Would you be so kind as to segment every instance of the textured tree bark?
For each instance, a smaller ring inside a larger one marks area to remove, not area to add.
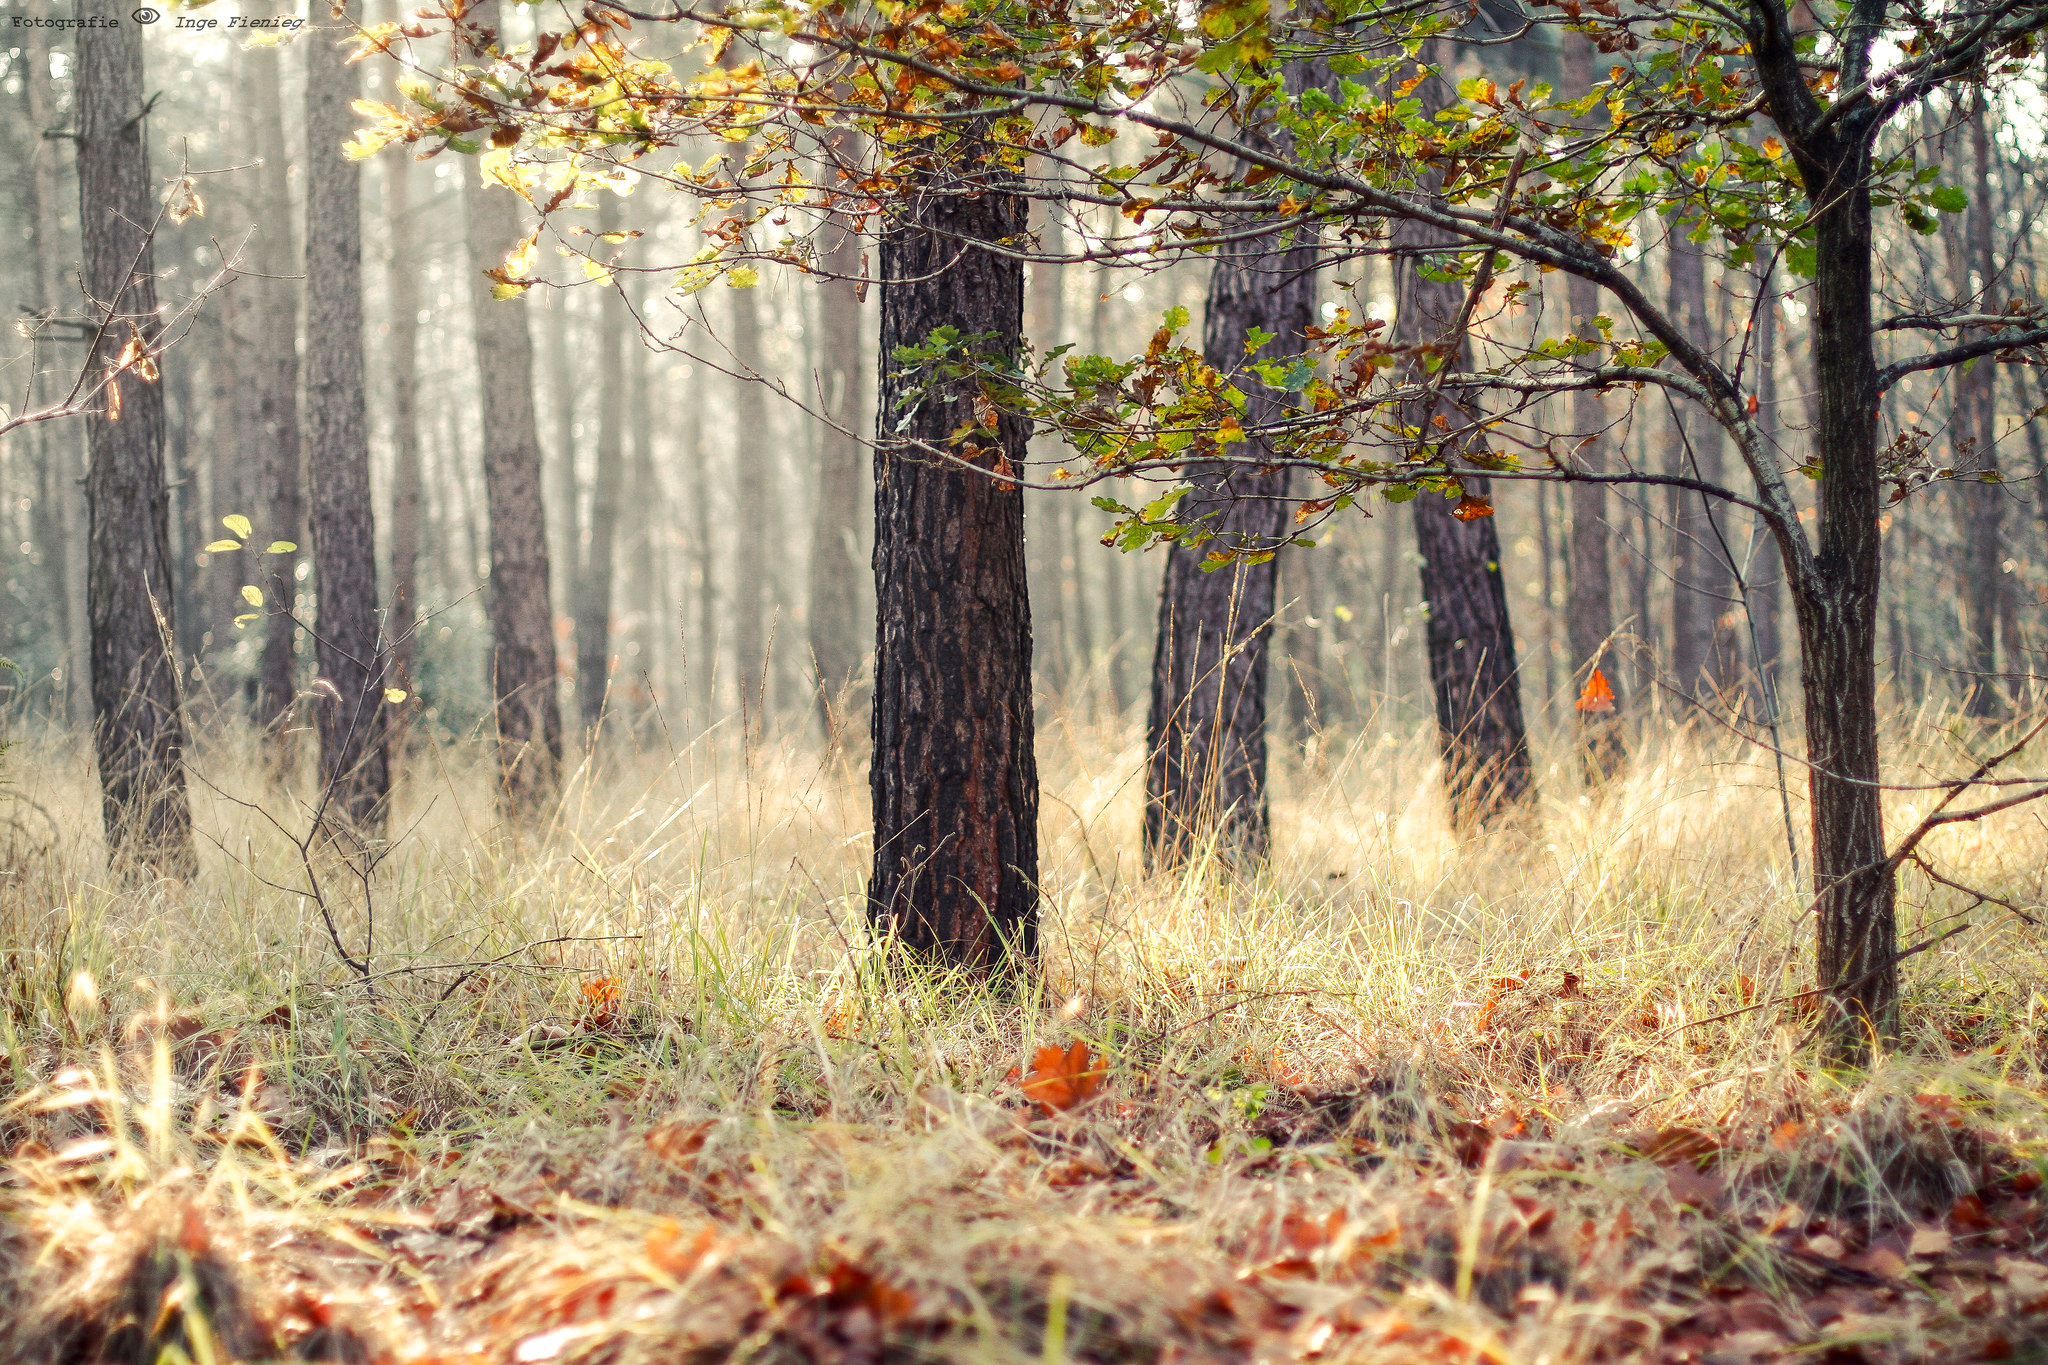
[[[386,626],[396,684],[409,691],[417,691],[419,598],[423,486],[418,434],[417,391],[418,293],[415,236],[410,220],[414,209],[412,158],[403,154],[385,157],[385,187],[389,250],[385,263],[385,284],[390,323],[385,362],[391,372],[391,434],[393,449],[389,606]],[[413,711],[409,704],[393,717],[392,750],[403,757],[404,719]]]
[[[1270,845],[1266,782],[1267,661],[1280,560],[1204,570],[1209,547],[1175,544],[1167,558],[1155,640],[1149,715],[1144,847],[1148,866],[1172,867],[1213,841],[1224,855],[1252,863],[1264,861]],[[1218,247],[1212,267],[1204,325],[1204,359],[1223,374],[1237,373],[1252,361],[1300,353],[1306,329],[1316,322],[1318,246],[1314,238],[1283,234]],[[1228,543],[1277,548],[1292,529],[1287,470],[1259,472],[1217,463],[1200,463],[1187,472],[1192,489],[1176,512],[1183,521],[1203,520]],[[1244,425],[1269,423],[1284,415],[1287,406],[1255,380],[1243,386],[1249,396]],[[1287,70],[1287,88],[1296,93],[1330,79],[1322,62],[1296,62]],[[1255,326],[1275,336],[1255,357],[1246,355],[1246,337]],[[1268,131],[1247,128],[1239,136],[1268,140]],[[1241,457],[1264,447],[1254,442],[1235,451]]]
[[[628,320],[623,298],[612,285],[601,292],[599,321],[600,413],[593,475],[588,554],[577,584],[578,599],[575,611],[581,721],[591,753],[598,752],[612,669],[611,621],[614,577],[614,561],[624,468],[622,425],[627,414],[625,349]],[[617,232],[623,224],[618,196],[601,192],[597,227],[600,233]]]
[[[970,392],[926,376],[904,375],[890,359],[898,347],[924,343],[934,328],[952,324],[965,334],[992,333],[1000,347],[1022,346],[1023,272],[1016,261],[965,244],[1021,237],[1026,228],[1025,205],[1001,171],[939,171],[914,191],[903,218],[886,227],[882,238],[881,398],[877,415],[875,546],[877,613],[871,773],[875,853],[867,895],[874,924],[923,956],[982,970],[1036,953],[1038,779],[1034,753],[1031,611],[1025,577],[1023,499],[1017,485],[919,453],[906,440],[943,445],[961,423],[977,421]],[[958,453],[993,471],[1023,467],[1028,430],[1020,418],[1002,415],[992,445]]]
[[[298,342],[301,269],[293,238],[288,155],[285,143],[280,74],[283,47],[251,53],[250,82],[255,95],[262,218],[252,246],[258,278],[250,281],[250,335],[263,338],[252,375],[262,462],[262,535],[302,545],[306,514],[302,475]],[[290,765],[292,717],[297,699],[296,624],[285,616],[268,617],[259,667],[258,719],[275,740],[271,752],[281,770]],[[265,579],[258,583],[276,606],[293,604],[301,553],[267,558]]]
[[[516,200],[509,190],[468,182],[465,187],[472,315],[480,379],[490,570],[487,598],[493,640],[488,663],[494,698],[502,811],[513,820],[541,819],[550,813],[560,790],[562,742],[541,457],[533,399],[534,370],[525,299],[495,300],[484,270],[497,266],[519,235]],[[476,24],[495,32],[499,0],[487,0],[469,11]]]
[[[367,432],[363,343],[360,171],[340,150],[354,134],[358,79],[341,41],[356,30],[353,26],[318,25],[307,36],[305,107],[307,138],[306,214],[307,344],[305,361],[306,447],[311,489],[310,521],[317,600],[315,647],[321,682],[312,699],[319,736],[324,807],[342,814],[357,833],[374,837],[382,832],[390,790],[384,698],[390,660],[380,630]]]
[[[1669,503],[1673,537],[1670,683],[1683,694],[1712,696],[1733,683],[1738,675],[1735,632],[1722,624],[1737,602],[1728,556],[1735,543],[1726,512],[1700,494],[1674,489]],[[1716,335],[1708,308],[1704,251],[1687,237],[1692,222],[1674,223],[1668,239],[1669,307],[1675,322],[1691,336]],[[1675,446],[1668,452],[1671,473],[1717,484],[1723,480],[1725,445],[1720,425],[1690,403],[1674,404]]]
[[[859,503],[863,453],[856,426],[860,405],[861,309],[856,280],[862,269],[859,237],[844,223],[834,222],[822,264],[827,277],[818,281],[820,337],[814,396],[825,422],[818,434],[816,497],[811,546],[809,631],[820,723],[828,742],[835,742],[849,722],[844,709],[861,666],[863,652],[859,638],[856,566],[859,560]]]
[[[2009,653],[2014,643],[2009,637],[2011,579],[2004,573],[2003,512],[2009,493],[2001,484],[1997,447],[1996,397],[1998,366],[1988,357],[1954,374],[1955,418],[1951,429],[1963,435],[1954,463],[1985,482],[1966,479],[1957,483],[1953,500],[1959,543],[1964,547],[1963,572],[1968,634],[1965,644],[1965,706],[1969,715],[1989,719],[2005,710],[2005,691],[1999,679],[2001,643]],[[1971,159],[1972,191],[1961,252],[1955,261],[1955,305],[1970,311],[1995,312],[2000,308],[1992,224],[1995,209],[1988,179],[1993,154],[1983,102],[1979,100],[1968,124]]]
[[[763,543],[771,539],[769,496],[770,472],[774,449],[765,404],[766,362],[762,343],[757,288],[730,291],[732,358],[739,375],[734,392],[735,425],[730,444],[736,475],[738,538],[734,556],[730,604],[733,622],[734,657],[742,710],[753,733],[762,733],[773,700],[769,682],[765,588],[768,575]]]
[[[103,817],[112,870],[120,878],[189,877],[197,870],[182,764],[185,733],[169,626],[171,567],[163,444],[164,412],[161,386],[130,367],[111,377],[98,408],[88,417],[89,617],[96,756],[103,793]],[[109,0],[81,0],[79,16],[102,25],[77,30],[75,127],[85,290],[115,315],[86,358],[89,370],[109,372],[132,335],[153,341],[159,329],[149,228],[157,213],[147,153],[142,31]]]
[[[1426,612],[1426,647],[1450,817],[1460,829],[1482,825],[1532,797],[1533,787],[1512,624],[1500,566],[1501,553],[1495,516],[1459,521],[1445,498],[1426,494],[1415,499],[1414,523]],[[1397,224],[1395,343],[1403,347],[1449,346],[1465,292],[1455,281],[1427,281],[1417,268],[1430,246],[1442,240],[1409,223]],[[1403,415],[1403,424],[1429,430],[1436,415],[1446,416],[1454,427],[1480,420],[1482,415],[1441,397],[1433,414],[1416,409]],[[1463,371],[1472,368],[1469,339],[1459,338],[1457,353],[1444,357],[1444,364]],[[1440,80],[1428,80],[1419,88],[1426,102],[1441,107],[1450,102]],[[1441,44],[1433,43],[1422,53],[1424,62],[1438,65],[1446,58]],[[1467,479],[1467,495],[1487,496],[1486,480]],[[1390,538],[1387,588],[1391,593],[1393,569]]]

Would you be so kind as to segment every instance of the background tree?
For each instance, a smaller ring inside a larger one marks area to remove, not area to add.
[[[390,791],[384,693],[389,673],[388,653],[380,630],[364,379],[359,167],[340,150],[353,134],[358,82],[343,42],[357,30],[350,24],[315,24],[305,36],[307,169],[306,227],[307,333],[305,388],[307,461],[312,490],[310,522],[318,609],[314,634],[320,681],[314,700],[325,807],[330,802],[363,835],[381,833]]]
[[[87,371],[107,374],[99,408],[88,418],[89,598],[94,736],[109,856],[118,874],[188,877],[197,870],[183,770],[184,726],[169,616],[172,573],[164,460],[164,404],[154,365],[144,354],[160,334],[151,235],[159,214],[150,174],[144,89],[143,30],[107,0],[81,0],[76,52],[76,140],[86,295],[107,312],[88,353]]]
[[[814,392],[806,396],[819,407],[816,490],[810,565],[809,631],[821,722],[828,739],[838,735],[847,721],[837,710],[859,672],[863,652],[858,617],[857,571],[860,564],[859,499],[863,452],[857,428],[861,406],[862,241],[849,220],[840,215],[826,227],[829,237],[821,256],[818,315],[821,332]]]
[[[493,642],[487,668],[494,697],[502,802],[507,814],[521,819],[546,814],[560,788],[562,744],[540,449],[534,405],[534,366],[524,293],[498,300],[487,271],[500,270],[504,255],[519,239],[516,196],[508,189],[485,180],[464,184],[471,297],[483,427],[483,458],[489,529],[488,609]],[[499,0],[485,0],[466,14],[463,33],[475,50],[486,53],[498,43]]]
[[[600,404],[586,562],[576,584],[579,599],[575,608],[579,703],[583,729],[593,753],[597,748],[609,692],[613,658],[611,632],[614,590],[614,564],[624,472],[623,429],[627,413],[625,347],[628,322],[625,300],[616,287],[608,284],[600,291],[598,345]],[[622,231],[621,203],[615,194],[601,197],[597,226],[600,235]]]

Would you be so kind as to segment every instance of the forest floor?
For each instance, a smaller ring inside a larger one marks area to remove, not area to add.
[[[1559,763],[1525,823],[1464,842],[1444,828],[1424,732],[1369,724],[1284,763],[1270,872],[1139,875],[1135,738],[1119,726],[1058,716],[1044,726],[1046,946],[1039,971],[1010,992],[893,968],[860,933],[865,797],[856,762],[791,745],[648,747],[579,774],[556,826],[516,840],[497,827],[474,747],[420,744],[409,762],[392,851],[367,888],[292,845],[305,813],[272,787],[245,737],[201,742],[192,761],[206,867],[192,883],[121,892],[104,885],[88,759],[77,746],[27,736],[8,756],[0,952],[0,1358],[11,1362],[905,1360],[1039,1361],[1935,1361],[2048,1358],[2048,945],[2031,918],[2048,897],[2048,829],[2033,808],[1940,834],[1927,848],[1941,875],[2009,900],[2027,919],[1908,871],[1901,903],[1907,943],[1970,926],[1906,962],[1907,1038],[1866,1073],[1829,1074],[1810,1049],[1809,944],[1771,763],[1681,732],[1650,733],[1625,780],[1590,798]],[[1927,714],[1898,725],[1894,774],[1954,772],[1977,740]],[[321,904],[368,973],[351,972],[331,943]],[[1891,817],[1910,825],[1930,794],[1900,792]]]

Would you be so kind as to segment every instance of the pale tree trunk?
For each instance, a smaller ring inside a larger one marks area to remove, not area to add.
[[[320,678],[313,701],[319,737],[324,806],[342,813],[358,834],[373,836],[382,832],[390,790],[384,703],[388,658],[380,632],[365,393],[362,297],[360,171],[340,150],[355,134],[357,79],[342,40],[356,31],[351,24],[318,26],[305,36],[307,351],[305,361],[306,443],[317,612],[313,632]]]
[[[1954,373],[1955,408],[1951,430],[1959,435],[1953,464],[1974,476],[1957,481],[1953,501],[1962,553],[1963,591],[1968,627],[1963,682],[1968,714],[1988,719],[2004,710],[2004,689],[1999,678],[2002,628],[2010,632],[2010,579],[2002,570],[2004,505],[2011,494],[2001,484],[1997,448],[1996,394],[1998,367],[1989,356]],[[2004,304],[1997,295],[1989,169],[1993,155],[1986,111],[1980,98],[1968,122],[1973,187],[1961,247],[1954,260],[1954,304],[1965,311],[1997,312]],[[2002,641],[2010,653],[2012,640]]]
[[[575,421],[577,391],[569,336],[576,326],[564,297],[557,296],[544,314],[540,330],[551,400],[549,413],[552,429],[550,448],[543,452],[546,501],[548,507],[550,562],[554,569],[552,610],[556,616],[572,616],[578,602],[583,546]]]
[[[1757,541],[1746,574],[1748,618],[1752,637],[1752,688],[1764,716],[1775,724],[1782,710],[1784,630],[1781,601],[1784,576],[1782,550],[1765,527],[1751,530]],[[1758,310],[1754,342],[1759,431],[1768,449],[1775,449],[1780,428],[1777,370],[1780,337],[1779,294],[1771,275],[1761,272],[1758,283],[1764,300]]]
[[[247,282],[251,289],[248,334],[263,340],[255,349],[249,381],[255,392],[257,438],[262,450],[261,535],[297,544],[304,542],[305,508],[298,388],[299,379],[298,332],[301,270],[293,239],[288,156],[285,146],[280,71],[284,48],[270,48],[251,52],[247,75],[254,94],[261,214],[251,248],[258,279]],[[258,721],[274,736],[273,757],[282,769],[289,765],[291,725],[298,692],[294,621],[275,613],[267,618],[259,669]],[[300,553],[265,558],[260,586],[275,607],[290,607],[294,602]]]
[[[90,459],[86,496],[90,514],[88,603],[96,751],[110,864],[118,877],[191,877],[197,869],[182,763],[185,733],[169,624],[171,575],[161,386],[130,368],[111,379],[87,424]],[[157,213],[145,137],[143,29],[107,0],[81,0],[79,17],[100,23],[77,30],[75,127],[85,291],[115,315],[85,361],[90,370],[106,373],[133,330],[149,342],[159,334],[150,227]]]
[[[561,788],[562,734],[551,606],[547,522],[542,492],[542,462],[534,404],[534,369],[526,298],[496,300],[484,270],[497,267],[519,236],[518,201],[510,189],[465,181],[466,241],[483,432],[483,456],[490,564],[487,599],[492,639],[487,665],[494,698],[502,811],[514,821],[539,820],[550,815]],[[476,24],[495,31],[499,0],[487,0],[470,12]]]
[[[858,618],[859,504],[863,454],[856,426],[860,409],[862,320],[857,277],[863,272],[859,238],[847,222],[836,220],[828,226],[829,244],[821,263],[826,276],[818,281],[820,343],[812,399],[819,404],[824,424],[818,434],[816,495],[810,563],[810,644],[815,668],[819,717],[827,741],[836,744],[847,725],[846,707],[863,659]]]
[[[255,358],[248,334],[250,281],[237,281],[210,300],[211,319],[218,333],[211,361],[210,409],[213,428],[209,473],[212,527],[220,527],[220,518],[233,513],[248,514],[254,503],[248,500],[254,482],[251,458],[258,450],[252,429],[257,415],[248,397],[248,380]],[[240,633],[231,623],[248,609],[238,594],[242,584],[255,582],[261,567],[261,543],[253,550],[204,553],[205,625],[210,677],[226,661]]]
[[[417,402],[418,286],[417,237],[412,227],[414,177],[411,156],[398,152],[387,154],[385,164],[385,213],[389,235],[384,277],[391,330],[384,361],[391,375],[392,504],[389,543],[390,565],[389,605],[386,628],[392,654],[392,671],[398,687],[416,691],[418,672],[418,642],[414,635],[419,619],[423,479],[419,443]],[[418,703],[408,703],[394,718],[393,750],[402,757],[404,721]]]
[[[598,360],[600,375],[600,408],[592,486],[587,557],[576,586],[578,595],[575,611],[580,713],[589,753],[598,753],[612,670],[611,623],[615,550],[624,470],[622,425],[627,415],[625,347],[629,322],[623,297],[615,284],[602,287],[598,328]],[[618,196],[601,191],[597,231],[610,234],[622,228]]]
[[[1027,572],[1034,609],[1034,655],[1038,672],[1052,694],[1061,696],[1070,678],[1075,657],[1067,616],[1057,502],[1058,493],[1028,488],[1024,494],[1028,529],[1026,542]],[[1052,348],[1065,321],[1059,267],[1034,261],[1026,270],[1026,317],[1029,334],[1039,353]],[[1063,234],[1050,204],[1031,205],[1044,249],[1052,250]],[[1048,453],[1042,448],[1033,453],[1042,459]],[[1040,475],[1047,466],[1034,466]]]
[[[1733,530],[1723,507],[1698,493],[1676,488],[1669,499],[1673,538],[1670,682],[1682,695],[1712,698],[1736,679],[1732,632],[1721,624],[1734,606],[1735,588],[1728,555],[1734,547]],[[1674,320],[1690,337],[1718,336],[1708,305],[1704,251],[1687,237],[1694,223],[1682,220],[1672,225],[1668,241],[1669,307]],[[1674,443],[1668,454],[1670,473],[1718,485],[1723,482],[1725,443],[1721,427],[1690,403],[1679,403],[1673,409]]]
[[[916,953],[977,969],[1035,955],[1038,923],[1037,780],[1034,751],[1031,613],[1025,574],[1023,498],[1015,484],[891,447],[900,439],[944,444],[962,423],[977,421],[968,394],[941,384],[932,390],[883,363],[875,464],[876,665],[872,712],[873,867],[867,893],[872,921]],[[879,355],[926,342],[933,328],[951,324],[966,334],[988,333],[1012,352],[1023,344],[1023,272],[1016,260],[964,244],[1013,240],[1026,230],[1025,201],[970,158],[978,184],[921,184],[908,197],[906,217],[889,223],[881,242],[882,309]],[[986,466],[1024,464],[1028,429],[1021,417],[999,417],[996,449],[960,453]]]
[[[1532,797],[1533,787],[1512,624],[1500,567],[1502,555],[1494,515],[1460,521],[1446,498],[1425,492],[1414,500],[1414,523],[1426,611],[1426,648],[1448,807],[1453,824],[1461,828],[1483,825]],[[1425,279],[1418,266],[1438,238],[1408,221],[1397,226],[1395,344],[1406,348],[1450,344],[1465,292],[1456,282]],[[1417,408],[1403,415],[1403,423],[1430,432],[1441,415],[1453,429],[1482,421],[1484,415],[1444,397],[1430,413]],[[1383,590],[1389,593],[1384,639],[1393,635],[1394,543],[1390,535]],[[1472,368],[1470,337],[1460,337],[1444,364],[1459,371]],[[1440,109],[1450,102],[1441,80],[1429,79],[1420,87],[1426,104]],[[1467,496],[1489,497],[1488,482],[1475,478],[1463,480]],[[1434,65],[1444,61],[1443,44],[1434,42],[1424,49],[1423,60]]]
[[[773,512],[769,505],[770,472],[774,459],[774,442],[769,430],[763,386],[767,377],[761,334],[758,299],[761,286],[729,291],[732,361],[738,375],[733,393],[735,424],[728,447],[735,472],[737,538],[734,555],[730,606],[733,624],[734,661],[742,712],[754,734],[762,733],[771,703],[768,668],[768,643],[764,586],[768,576],[764,548]]]
[[[684,660],[691,678],[697,731],[707,731],[717,719],[721,616],[718,572],[721,566],[714,539],[710,464],[699,406],[689,404],[681,437],[688,469],[692,548],[697,570],[696,633]]]

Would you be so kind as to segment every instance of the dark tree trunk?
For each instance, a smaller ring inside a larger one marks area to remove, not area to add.
[[[259,278],[251,280],[249,335],[259,339],[251,375],[263,467],[261,535],[298,544],[304,540],[305,509],[298,389],[299,260],[293,241],[288,158],[285,145],[280,74],[282,47],[254,52],[249,77],[255,95],[262,215],[251,247]],[[297,697],[296,624],[281,614],[267,618],[258,679],[258,717],[275,739],[274,756],[282,768],[288,765],[293,712]],[[275,607],[290,607],[294,602],[300,553],[264,559],[265,579],[258,582]]]
[[[1459,521],[1446,498],[1425,494],[1415,499],[1414,518],[1426,611],[1426,646],[1450,816],[1457,827],[1480,826],[1534,795],[1512,624],[1500,567],[1501,550],[1494,516]],[[1399,346],[1448,345],[1465,294],[1458,282],[1423,279],[1417,265],[1437,238],[1409,223],[1397,226],[1395,340]],[[1445,398],[1432,414],[1417,410],[1404,415],[1402,423],[1429,431],[1436,415],[1447,416],[1453,429],[1482,419]],[[1459,350],[1442,363],[1459,370],[1471,369],[1469,338],[1460,338]],[[1424,99],[1439,107],[1449,102],[1439,80],[1423,84]],[[1484,479],[1467,479],[1466,494],[1484,497],[1490,492]],[[1424,61],[1440,62],[1443,54],[1425,49]],[[1393,588],[1390,562],[1386,591]]]
[[[171,575],[161,386],[131,366],[111,378],[88,422],[89,616],[96,755],[103,793],[103,816],[112,867],[118,876],[191,876],[197,869],[182,764],[185,733],[169,626]],[[75,130],[86,292],[114,313],[85,363],[95,372],[108,373],[134,327],[147,342],[159,333],[149,228],[157,213],[145,140],[143,30],[107,0],[81,0],[79,15],[105,25],[77,30]]]
[[[562,743],[541,456],[534,405],[534,366],[525,299],[495,300],[485,270],[496,267],[519,236],[516,196],[503,187],[482,188],[466,177],[467,244],[476,357],[479,365],[490,568],[487,599],[493,641],[487,663],[494,698],[502,810],[512,820],[542,819],[550,813],[560,790]],[[476,23],[494,32],[498,18],[498,0],[487,0],[469,12]]]
[[[1036,953],[1038,876],[1031,619],[1023,550],[1023,498],[1017,485],[906,449],[904,440],[944,444],[959,425],[976,421],[970,393],[922,375],[902,376],[887,359],[901,346],[923,344],[936,326],[955,325],[965,334],[992,333],[1006,347],[1022,346],[1023,278],[1017,261],[961,244],[1018,238],[1026,230],[1025,203],[1000,174],[980,170],[929,181],[914,190],[903,218],[886,228],[882,243],[881,395],[875,468],[876,667],[872,707],[874,860],[868,891],[871,918],[917,953],[980,969]],[[999,418],[994,447],[959,452],[990,469],[1023,467],[1028,430],[1021,419],[1007,414]]]
[[[821,724],[828,742],[835,742],[848,721],[840,709],[860,669],[862,651],[859,638],[856,566],[859,560],[858,522],[862,451],[856,424],[860,407],[861,310],[855,278],[861,270],[860,239],[847,224],[835,221],[827,231],[834,235],[821,263],[830,277],[818,282],[820,338],[814,396],[825,422],[818,434],[816,498],[811,550],[809,631]]]
[[[581,721],[591,753],[597,752],[610,683],[612,659],[611,623],[615,552],[624,468],[622,425],[627,415],[625,348],[628,322],[624,300],[615,285],[606,285],[601,293],[599,322],[600,410],[590,516],[588,556],[577,584],[579,597],[575,612]],[[602,233],[619,231],[621,225],[620,202],[614,194],[602,193],[597,228]]]
[[[307,201],[305,251],[307,285],[306,444],[311,493],[310,518],[317,606],[315,645],[321,680],[314,697],[324,801],[343,813],[358,832],[374,836],[383,826],[390,786],[384,722],[388,657],[380,633],[366,416],[361,279],[360,172],[340,149],[355,134],[357,78],[341,42],[353,27],[321,26],[306,36]]]
[[[1266,774],[1266,719],[1269,645],[1276,603],[1279,557],[1204,570],[1211,546],[1175,544],[1168,554],[1154,646],[1149,716],[1144,846],[1148,866],[1172,867],[1214,840],[1223,854],[1252,863],[1264,861],[1270,846]],[[1204,360],[1224,374],[1238,373],[1251,363],[1300,353],[1307,329],[1317,321],[1317,241],[1284,230],[1273,236],[1222,246],[1214,256],[1204,322]],[[1289,473],[1209,462],[1188,469],[1191,490],[1176,510],[1182,521],[1205,521],[1223,545],[1275,550],[1290,536]],[[1254,378],[1241,386],[1247,392],[1246,428],[1280,419],[1289,409],[1272,391]],[[1331,79],[1321,62],[1296,62],[1287,70],[1287,87],[1296,93]],[[1255,326],[1275,336],[1255,357],[1245,354],[1246,337]],[[1251,441],[1230,452],[1239,457],[1258,455],[1264,444]],[[1269,140],[1268,131],[1250,127],[1241,136]]]

